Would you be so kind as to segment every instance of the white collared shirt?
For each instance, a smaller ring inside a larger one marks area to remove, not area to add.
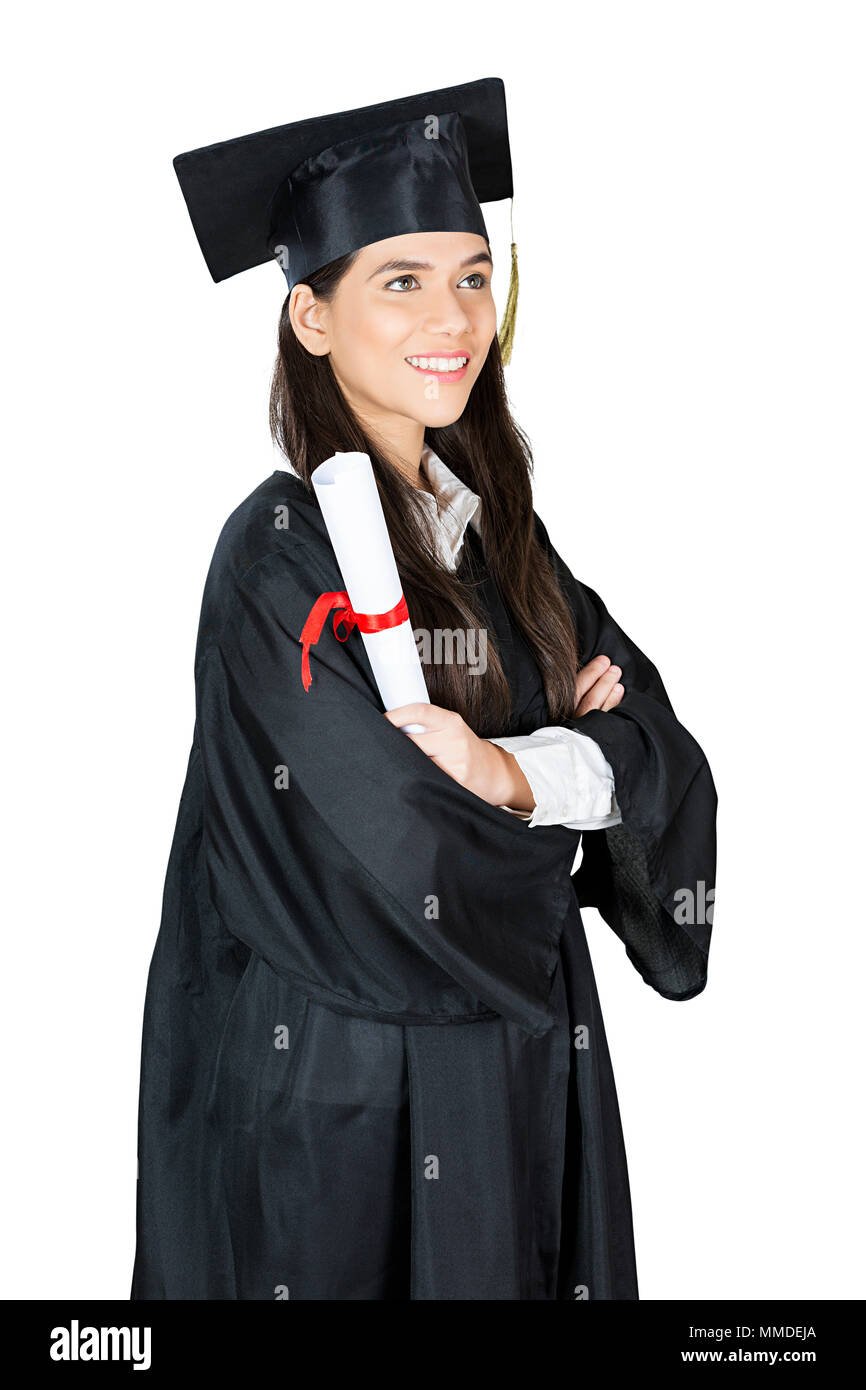
[[[536,804],[532,812],[503,808],[529,821],[528,826],[561,824],[573,829],[596,829],[621,823],[621,814],[616,801],[613,771],[597,743],[587,735],[561,726],[548,726],[528,734],[488,739],[514,755],[528,782]],[[453,571],[457,566],[467,524],[480,533],[481,501],[427,445],[421,456],[421,467],[436,492],[436,498],[421,489],[418,494],[436,524],[436,537],[442,562]]]

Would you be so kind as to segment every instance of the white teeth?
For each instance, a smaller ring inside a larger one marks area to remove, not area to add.
[[[442,373],[457,371],[466,365],[468,357],[437,358],[417,357],[411,357],[406,359],[410,364],[423,370]]]

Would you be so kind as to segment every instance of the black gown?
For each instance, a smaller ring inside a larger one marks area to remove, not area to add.
[[[385,718],[359,631],[338,642],[329,624],[311,654],[312,687],[302,688],[300,631],[316,597],[344,586],[315,499],[295,475],[277,470],[229,517],[207,578],[197,647],[195,731],[168,869],[162,918],[148,978],[142,1044],[133,1299],[478,1300],[638,1299],[627,1166],[613,1075],[579,904],[597,905],[646,982],[669,999],[688,999],[706,983],[711,914],[688,910],[713,896],[716,795],[707,759],[674,714],[657,671],[553,550],[538,515],[534,523],[575,617],[583,662],[602,651],[622,667],[626,694],[617,709],[563,722],[595,738],[613,768],[623,825],[586,832],[527,824],[462,787]],[[467,527],[460,572],[476,577],[509,682],[513,713],[504,734],[523,734],[550,723],[539,671],[485,570],[481,542]],[[570,874],[582,833],[584,858]]]

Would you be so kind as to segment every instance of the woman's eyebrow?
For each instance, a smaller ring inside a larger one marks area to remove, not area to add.
[[[429,271],[435,268],[431,263],[417,260],[407,260],[393,259],[382,264],[368,276],[368,280],[386,272],[391,273],[397,272],[402,273],[418,271]],[[492,258],[488,252],[481,252],[466,258],[461,264],[461,269],[481,263],[487,263],[492,267]]]

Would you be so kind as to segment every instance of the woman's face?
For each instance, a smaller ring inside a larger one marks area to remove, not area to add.
[[[334,374],[350,405],[363,417],[387,430],[389,418],[439,428],[459,419],[483,365],[496,330],[496,312],[491,290],[492,262],[486,240],[476,233],[415,233],[386,239],[362,249],[340,282],[330,303],[315,302],[306,286],[296,287],[295,329],[305,346],[318,355],[330,354]]]

